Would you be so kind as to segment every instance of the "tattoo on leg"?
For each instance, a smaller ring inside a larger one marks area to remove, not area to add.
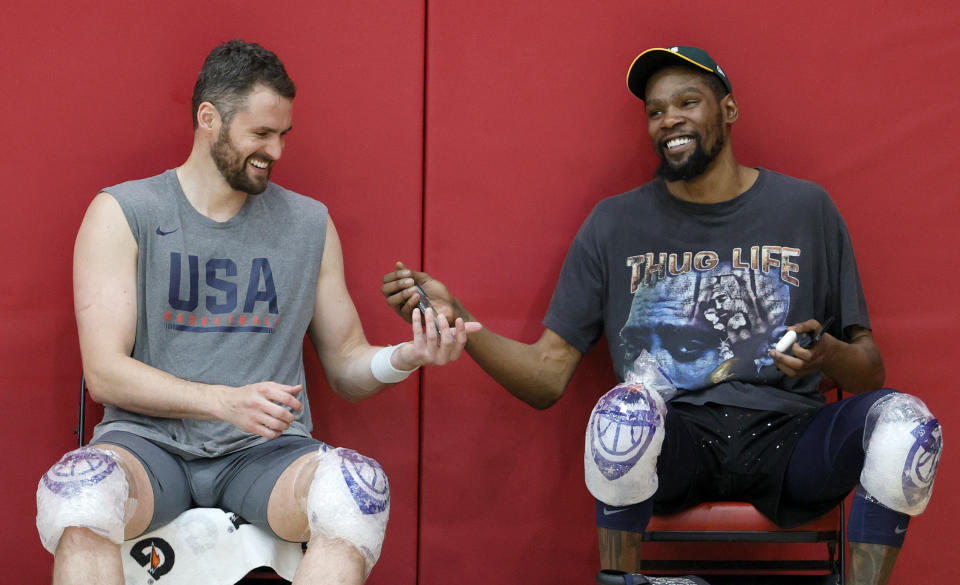
[[[606,528],[598,528],[598,536],[601,561],[601,569],[613,569],[630,572],[636,572],[640,571],[642,533],[627,531],[622,531]]]
[[[850,542],[850,565],[848,575],[848,582],[852,585],[886,585],[889,581],[900,548],[878,544]]]

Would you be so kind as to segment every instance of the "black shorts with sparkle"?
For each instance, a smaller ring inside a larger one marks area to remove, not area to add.
[[[779,510],[784,476],[794,448],[800,436],[813,419],[816,411],[799,414],[790,414],[709,403],[702,405],[671,403],[666,420],[666,434],[658,464],[659,487],[653,499],[653,511],[657,514],[671,514],[707,501],[749,501],[763,514],[779,524],[792,523],[790,518],[783,518]]]

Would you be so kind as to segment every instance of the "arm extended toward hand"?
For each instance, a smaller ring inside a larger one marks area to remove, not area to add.
[[[552,330],[545,328],[540,338],[532,345],[511,339],[486,329],[469,332],[466,351],[482,369],[517,398],[538,409],[548,408],[561,398],[582,357],[581,353]],[[409,270],[402,262],[396,262],[396,269],[384,276],[381,290],[390,306],[403,318],[410,321],[419,299],[417,284],[429,295],[432,304],[440,314],[449,319],[457,318],[469,322],[476,321],[443,283],[432,278],[427,273]]]
[[[314,313],[308,332],[322,364],[329,383],[336,393],[351,401],[358,401],[374,395],[390,385],[375,378],[371,370],[371,361],[381,347],[369,344],[364,334],[358,314],[346,287],[341,244],[335,227],[330,219],[327,228],[323,262],[318,280]],[[418,310],[411,311],[412,339],[398,346],[390,357],[390,363],[396,370],[411,371],[423,365],[442,365],[455,360],[461,355],[469,334],[480,331],[483,327],[478,323],[467,323],[461,318],[448,320],[443,314],[437,315],[437,326],[424,327],[423,323],[434,324],[433,310],[428,308],[425,315]]]

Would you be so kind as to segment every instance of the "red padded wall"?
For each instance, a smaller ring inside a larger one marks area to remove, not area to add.
[[[683,1],[654,5],[627,0],[528,2],[289,2],[268,6],[248,1],[197,3],[175,0],[149,9],[117,0],[90,5],[40,0],[7,5],[0,40],[6,128],[0,158],[6,182],[0,242],[9,268],[0,274],[0,388],[8,411],[2,430],[5,520],[0,559],[17,583],[48,583],[51,558],[40,546],[33,525],[35,484],[41,473],[74,443],[78,357],[70,287],[72,242],[87,202],[102,186],[158,172],[182,162],[190,145],[189,97],[204,54],[217,42],[238,36],[260,41],[281,55],[299,86],[294,125],[276,180],[328,203],[344,242],[348,282],[371,342],[397,342],[407,331],[381,304],[377,283],[394,259],[425,263],[492,329],[530,342],[535,339],[569,241],[595,201],[646,181],[654,166],[639,103],[624,90],[625,69],[640,49],[679,43],[707,46],[730,74],[743,112],[733,132],[740,160],[816,181],[830,189],[852,232],[890,385],[921,395],[945,424],[948,445],[933,503],[914,523],[892,582],[947,580],[952,539],[943,537],[960,519],[952,494],[959,482],[950,454],[951,421],[957,420],[950,335],[960,324],[954,302],[959,281],[953,265],[958,119],[953,113],[960,9],[946,0],[923,3],[737,1],[723,4]],[[364,404],[348,405],[329,394],[315,360],[309,363],[317,435],[376,456],[390,473],[394,500],[387,542],[371,583],[589,583],[598,564],[591,500],[582,483],[582,434],[589,409],[613,379],[603,343],[585,359],[561,403],[541,413],[514,400],[468,360],[425,372],[422,398],[415,378]],[[422,503],[417,509],[418,432],[422,432]]]
[[[326,202],[341,234],[349,286],[371,342],[386,344],[407,339],[407,329],[382,302],[377,282],[396,256],[419,257],[420,249],[424,5],[418,1],[391,2],[388,10],[379,3],[297,1],[272,4],[246,1],[198,3],[179,0],[151,6],[115,0],[86,4],[43,0],[5,5],[0,64],[7,139],[0,142],[0,159],[6,180],[2,196],[5,222],[0,234],[8,268],[2,272],[0,355],[0,386],[7,409],[3,427],[4,515],[0,561],[10,582],[33,584],[48,582],[53,558],[41,548],[34,526],[34,496],[39,476],[73,445],[80,366],[73,315],[71,285],[72,244],[84,210],[98,189],[124,180],[148,176],[180,164],[188,155],[192,138],[190,99],[194,80],[206,54],[217,43],[237,37],[260,42],[280,55],[299,88],[294,108],[294,128],[274,175],[278,183]],[[311,397],[317,437],[361,451],[382,461],[392,483],[393,507],[383,556],[369,583],[412,583],[416,581],[418,429],[418,378],[360,405],[350,405],[329,392],[315,358],[310,364]]]
[[[960,512],[952,497],[958,479],[950,445],[951,421],[957,419],[949,335],[960,326],[955,300],[960,279],[951,264],[957,250],[952,225],[959,208],[956,198],[957,118],[953,113],[960,13],[955,3],[781,2],[525,2],[452,0],[428,5],[425,268],[440,279],[491,329],[529,342],[535,340],[568,244],[594,202],[647,181],[655,167],[640,103],[625,90],[625,71],[637,53],[648,47],[690,44],[707,47],[730,75],[742,110],[732,137],[739,160],[819,182],[830,191],[850,225],[878,339],[886,359],[888,384],[921,395],[945,424],[948,448],[928,514],[915,520],[892,582],[947,579],[952,540],[937,537],[956,523]],[[496,583],[590,583],[598,562],[592,503],[582,481],[583,432],[591,406],[613,381],[603,341],[587,357],[560,403],[540,413],[512,398],[469,362],[425,373],[421,582]]]

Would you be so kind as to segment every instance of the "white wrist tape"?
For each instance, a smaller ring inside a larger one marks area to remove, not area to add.
[[[386,346],[377,351],[373,357],[370,364],[371,372],[375,379],[384,384],[393,384],[404,380],[419,367],[409,370],[401,370],[394,367],[391,362],[391,357],[399,346]]]

